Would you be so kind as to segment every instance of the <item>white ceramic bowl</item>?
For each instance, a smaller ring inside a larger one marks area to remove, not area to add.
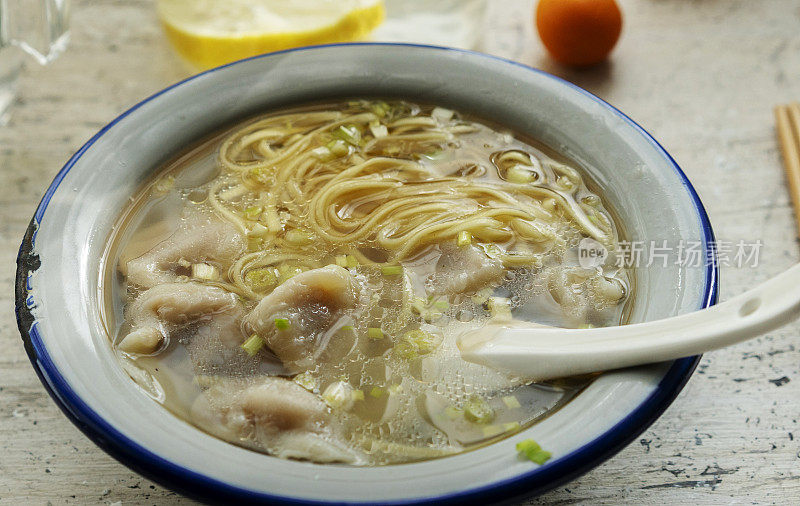
[[[98,445],[131,468],[167,486],[208,501],[413,503],[430,501],[438,503],[493,502],[539,493],[584,473],[628,444],[661,414],[688,379],[698,360],[694,358],[604,374],[561,410],[528,430],[485,448],[437,460],[385,467],[361,468],[287,461],[252,452],[209,436],[170,414],[138,389],[117,364],[99,319],[98,263],[111,229],[130,196],[165,162],[198,139],[236,121],[289,104],[337,97],[390,96],[437,103],[491,119],[530,135],[567,154],[587,168],[625,223],[631,240],[697,241],[708,254],[713,235],[700,201],[678,166],[644,130],[602,100],[562,80],[519,64],[476,53],[434,47],[388,44],[354,44],[306,48],[261,56],[206,72],[173,86],[139,103],[106,126],[74,155],[56,177],[41,201],[22,245],[18,261],[17,300],[18,324],[32,362],[46,388],[68,417]],[[636,271],[638,290],[632,321],[644,321],[696,310],[715,302],[717,273],[712,265],[695,268],[675,266],[641,268]],[[532,437],[554,455],[543,467],[517,458],[515,442]]]

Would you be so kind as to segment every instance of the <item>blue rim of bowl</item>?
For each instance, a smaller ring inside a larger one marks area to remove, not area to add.
[[[710,261],[707,266],[705,290],[701,309],[717,303],[718,293],[718,271],[713,232],[706,212],[694,188],[676,162],[653,137],[629,117],[608,103],[574,84],[545,72],[514,61],[473,51],[420,44],[366,42],[309,46],[259,55],[211,69],[176,83],[139,102],[106,125],[77,151],[57,174],[45,193],[26,232],[18,254],[15,290],[15,310],[19,329],[26,351],[39,379],[60,409],[85,435],[106,452],[134,471],[164,486],[206,502],[227,503],[234,501],[294,505],[335,503],[274,495],[232,485],[175,464],[159,456],[126,437],[108,423],[76,394],[53,363],[43,343],[31,310],[37,304],[31,292],[29,274],[39,268],[39,260],[33,250],[37,228],[54,193],[67,173],[87,150],[114,125],[144,104],[178,86],[229,66],[278,54],[313,50],[322,48],[360,46],[397,46],[466,54],[503,62],[546,76],[588,97],[612,111],[644,136],[661,155],[670,162],[693,201],[704,236],[704,248]],[[570,453],[523,474],[491,484],[455,493],[379,504],[482,504],[504,502],[541,494],[584,474],[621,450],[648,428],[669,406],[684,386],[695,369],[702,356],[694,356],[675,361],[650,396],[616,425],[597,438]],[[378,504],[367,499],[354,504]]]

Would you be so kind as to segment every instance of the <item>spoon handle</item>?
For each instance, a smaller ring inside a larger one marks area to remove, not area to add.
[[[651,322],[620,326],[586,329],[561,329],[516,321],[494,324],[466,333],[458,343],[464,359],[535,380],[542,380],[601,371],[670,360],[702,353],[753,338],[785,324],[800,316],[800,263],[779,275],[738,296],[707,309]]]

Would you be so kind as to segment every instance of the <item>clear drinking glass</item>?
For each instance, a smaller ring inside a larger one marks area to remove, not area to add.
[[[8,107],[13,101],[16,90],[16,85],[22,65],[23,52],[29,54],[40,64],[44,65],[51,61],[65,48],[68,41],[68,0],[0,0],[0,124],[5,123]]]
[[[469,49],[480,49],[487,4],[486,0],[385,0],[387,15],[386,22],[371,35],[375,41],[413,42]]]

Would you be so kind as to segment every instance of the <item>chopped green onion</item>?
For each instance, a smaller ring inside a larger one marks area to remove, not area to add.
[[[458,233],[457,240],[457,246],[461,247],[466,246],[471,244],[472,238],[470,232],[465,230]]]
[[[521,405],[518,400],[515,396],[511,395],[512,396],[504,396],[502,399],[505,405],[510,409],[516,409],[521,407]]]
[[[261,250],[264,243],[264,239],[256,237],[248,237],[248,252],[253,252]]]
[[[201,280],[215,280],[219,278],[219,274],[216,267],[205,263],[194,263],[191,268],[191,276],[196,279]]]
[[[411,301],[411,306],[413,310],[417,313],[421,315],[425,312],[426,301],[419,297],[414,297]]]
[[[428,323],[432,323],[438,321],[443,315],[442,313],[438,311],[434,311],[430,310],[431,311],[427,311],[422,315],[424,320]]]
[[[500,297],[489,297],[487,304],[492,318],[498,320],[512,320],[510,300],[508,298]]]
[[[317,380],[307,371],[297,375],[293,378],[294,382],[298,384],[307,390],[314,392],[317,386]]]
[[[275,318],[274,320],[274,324],[277,330],[287,330],[290,326],[290,321],[286,318]]]
[[[255,292],[265,292],[277,284],[278,278],[273,268],[266,267],[249,270],[244,277],[245,284]]]
[[[358,261],[355,257],[351,255],[347,255],[347,267],[353,269],[351,268],[355,268],[359,266],[359,262]]]
[[[509,182],[517,184],[524,184],[529,183],[535,179],[535,173],[531,171],[520,166],[513,166],[506,171],[506,178]]]
[[[516,431],[520,429],[521,427],[519,423],[520,422],[507,422],[509,423],[504,423],[502,426],[504,431],[507,432]]]
[[[244,212],[245,217],[249,220],[257,220],[263,210],[260,206],[252,206],[246,208]]]
[[[486,255],[491,258],[496,258],[500,256],[503,252],[500,247],[495,244],[490,244],[486,245],[482,244],[480,246],[482,247]]]
[[[363,401],[365,397],[363,391],[359,389],[357,389],[352,391],[352,399],[355,401]]]
[[[377,101],[370,104],[369,109],[377,116],[381,118],[385,117],[390,110],[390,106],[385,102],[381,101]]]
[[[381,269],[383,276],[392,276],[399,275],[403,273],[403,267],[400,265],[384,265]]]
[[[248,355],[253,356],[265,345],[265,341],[261,337],[256,334],[252,334],[241,346],[241,347]]]
[[[485,437],[493,437],[498,435],[504,432],[504,431],[500,426],[496,425],[489,425],[481,428],[484,436]]]
[[[270,233],[269,229],[260,223],[255,223],[250,229],[247,233],[248,237],[264,237]]]
[[[470,398],[464,405],[464,415],[467,420],[474,423],[483,424],[488,424],[495,418],[494,410],[489,405],[487,401],[480,397],[475,396]]]
[[[388,136],[388,128],[384,125],[380,124],[378,121],[374,121],[369,124],[370,131],[375,138],[380,138]]]
[[[175,177],[171,175],[160,178],[154,186],[155,190],[160,193],[166,193],[173,188],[175,181]]]
[[[526,439],[516,444],[516,448],[519,453],[535,463],[541,465],[551,458],[551,453],[543,450],[537,442],[532,439]]]
[[[250,170],[249,173],[252,177],[258,179],[259,181],[266,182],[267,178],[266,177],[266,172],[265,167],[258,167]],[[219,195],[222,196],[222,193]]]
[[[400,341],[395,344],[395,349],[403,358],[410,359],[418,358],[419,356],[428,354],[435,350],[439,343],[439,340],[437,336],[421,329],[416,329],[407,332],[403,335]]]
[[[369,338],[374,340],[383,339],[384,335],[382,330],[379,328],[375,328],[371,327],[367,329],[367,334]]]
[[[476,304],[482,304],[487,301],[489,296],[493,293],[493,289],[489,288],[486,288],[479,290],[472,296],[471,295],[471,300]]]
[[[284,264],[278,267],[279,278],[279,282],[282,283],[303,272],[307,270],[302,267],[296,265],[288,264]]]
[[[431,113],[432,117],[444,122],[450,121],[454,115],[454,111],[440,107],[435,107]]]
[[[347,331],[351,332],[354,331],[354,327],[351,325],[344,325],[346,326],[342,326],[341,329],[343,331]]]
[[[326,146],[330,153],[335,157],[343,157],[350,153],[350,149],[345,141],[338,139],[329,142]]]
[[[335,264],[339,266],[345,268],[348,266],[347,261],[347,256],[345,255],[340,255],[335,257]]]
[[[403,389],[402,385],[396,384],[394,384],[389,387],[389,393],[391,394],[395,394],[395,395],[400,393],[404,390]]]
[[[355,125],[341,125],[332,131],[332,136],[335,138],[343,141],[354,146],[358,146],[361,141],[361,133]]]
[[[313,240],[313,235],[310,233],[302,230],[296,229],[292,229],[287,232],[285,236],[286,241],[295,245],[301,245],[310,244]]]
[[[351,385],[345,381],[339,381],[329,384],[323,393],[322,396],[326,403],[333,408],[340,409],[348,409],[352,407],[354,401],[353,396],[353,389]]]
[[[266,221],[266,225],[270,232],[276,233],[282,230],[282,226],[277,210],[274,206],[270,206],[265,209],[264,214]]]
[[[444,311],[448,309],[449,309],[450,305],[447,301],[441,300],[433,302],[433,305],[435,308]]]
[[[377,386],[372,388],[370,392],[370,396],[376,398],[380,398],[383,394],[383,389]]]

